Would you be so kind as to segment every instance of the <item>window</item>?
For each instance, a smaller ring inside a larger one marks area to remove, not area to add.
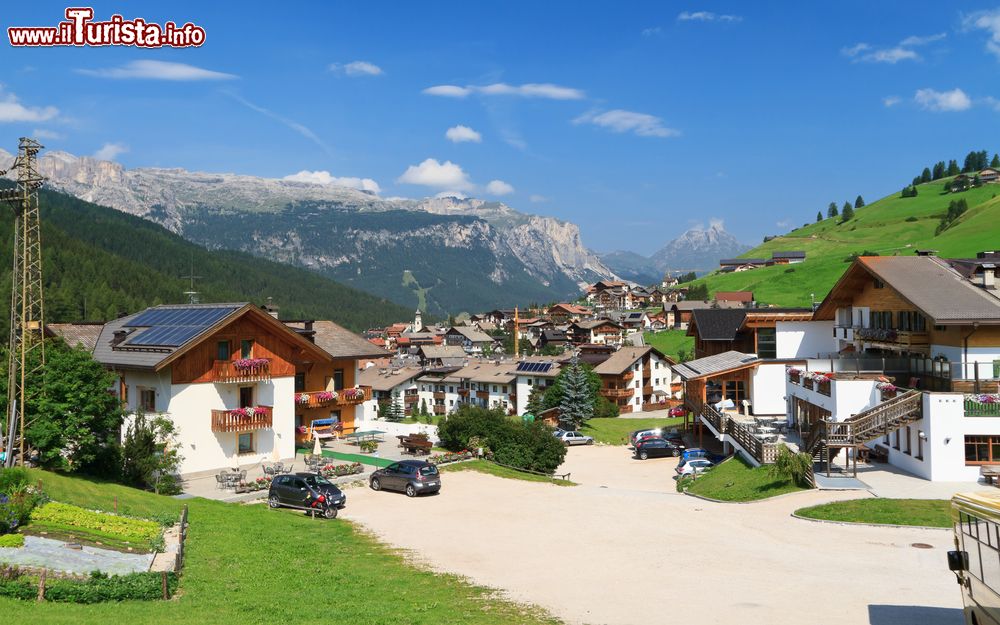
[[[918,431],[917,440],[916,438],[917,446],[917,452],[915,457],[919,460],[923,460],[923,439]]]
[[[776,358],[776,328],[759,328],[757,331],[757,352],[759,357],[763,359],[772,359]]]
[[[254,453],[254,437],[253,433],[240,433],[238,436],[238,454],[242,455]]]
[[[344,369],[338,369],[333,371],[333,382],[334,386],[333,390],[338,391],[342,390],[344,387]]]
[[[876,279],[873,280],[873,288],[877,289],[881,289],[884,288],[885,284],[880,280],[876,278]]]
[[[499,392],[498,391],[498,389],[497,385],[493,385],[492,391],[495,393]]]
[[[251,339],[245,339],[241,341],[241,358],[251,358],[253,353],[254,341]]]
[[[245,408],[253,406],[254,402],[254,387],[250,386],[239,387],[239,400],[240,408]]]
[[[155,404],[155,389],[150,389],[140,388],[139,393],[139,403],[142,410],[147,413],[156,411]]]
[[[911,427],[906,425],[905,432],[905,442],[904,453],[911,456]]]
[[[897,429],[894,434],[894,442],[893,447],[897,450],[901,449],[900,448],[900,437],[901,439],[900,431],[901,430]]]
[[[885,445],[889,445],[890,443],[890,435],[887,433],[886,433],[883,441]]]
[[[295,392],[305,392],[305,373],[303,372],[301,373],[296,373],[294,379],[294,388]]]
[[[1000,462],[1000,436],[968,435],[965,438],[965,460],[967,465],[972,465],[996,462]]]
[[[216,360],[229,360],[231,354],[230,349],[230,343],[227,339],[226,341],[217,341],[217,351]]]
[[[528,386],[532,386],[533,382],[534,381],[530,378],[527,379],[527,384]]]

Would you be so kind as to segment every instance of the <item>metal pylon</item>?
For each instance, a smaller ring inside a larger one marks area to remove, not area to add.
[[[18,463],[24,464],[25,445],[24,432],[26,423],[30,423],[31,412],[39,389],[28,389],[27,376],[44,367],[42,260],[38,189],[45,179],[37,172],[36,155],[44,147],[33,139],[21,137],[19,143],[18,154],[11,168],[16,174],[16,188],[0,191],[0,199],[9,203],[15,213],[10,329],[8,357],[8,400],[0,438],[6,453],[5,466],[13,466],[15,448]]]

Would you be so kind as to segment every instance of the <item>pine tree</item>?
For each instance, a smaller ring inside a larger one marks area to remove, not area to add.
[[[956,160],[950,160],[946,172],[945,176],[955,176],[961,173],[961,171],[958,165]]]
[[[855,201],[854,206],[855,210],[865,206],[865,203],[861,195],[858,195]]]
[[[976,171],[982,170],[987,167],[988,161],[988,153],[985,149],[981,151],[977,152],[976,165]]]
[[[996,154],[995,153],[990,163],[990,167],[993,168],[1000,168],[1000,155]]]
[[[963,163],[962,172],[970,172],[976,169],[977,152],[971,152],[967,154]]]
[[[945,176],[946,167],[944,162],[941,161],[936,163],[933,167],[932,175],[932,179],[935,180],[939,179]],[[997,164],[1000,165],[1000,163]]]
[[[922,172],[920,178],[920,183],[926,183],[931,181],[932,177],[931,172],[929,168],[925,167]]]
[[[427,416],[430,414],[428,410],[426,399],[427,398],[425,398],[421,400],[420,411],[420,415],[423,416]]]
[[[828,207],[828,212],[827,214],[828,218],[837,217],[838,215],[838,210],[837,206],[835,202],[831,202]]]
[[[526,406],[526,412],[527,412],[537,417],[544,409],[544,390],[538,385],[532,387]]]
[[[399,396],[397,392],[393,396],[389,405],[388,412],[386,419],[393,422],[398,422],[403,420],[405,416],[405,411]]]
[[[579,364],[575,355],[571,361],[570,369],[564,381],[562,398],[559,405],[561,421],[571,426],[574,430],[579,428],[584,422],[593,416],[594,402],[589,388],[586,374]]]
[[[841,216],[842,222],[848,221],[854,217],[854,209],[850,203],[845,203]]]
[[[851,210],[853,216],[853,212],[852,205],[849,201],[846,201],[841,211],[842,218],[844,214],[846,214],[848,210]]]
[[[816,221],[817,223],[822,221],[823,219],[822,212],[820,211],[817,212]]]

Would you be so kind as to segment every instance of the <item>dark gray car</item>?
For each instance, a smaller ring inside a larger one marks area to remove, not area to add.
[[[408,497],[414,497],[420,494],[440,492],[441,486],[441,479],[439,471],[435,465],[424,461],[414,460],[403,460],[387,466],[374,472],[370,478],[370,487],[374,490],[393,490],[406,493]]]

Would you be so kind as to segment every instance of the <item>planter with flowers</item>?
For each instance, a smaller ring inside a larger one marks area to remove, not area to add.
[[[353,462],[355,463],[337,464],[328,464],[320,468],[319,471],[323,476],[329,478],[340,477],[350,475],[359,474],[364,471],[364,467],[361,463]]]
[[[427,462],[437,465],[452,463],[473,458],[474,456],[473,452],[469,450],[464,450],[460,452],[446,452],[433,455],[428,458]]]
[[[378,442],[374,440],[366,440],[359,443],[359,448],[362,453],[372,453],[378,450]]]
[[[965,396],[964,407],[965,416],[1000,416],[1000,394],[973,394]]]
[[[801,384],[801,380],[802,372],[800,369],[794,367],[790,367],[787,371],[790,382],[794,384]]]
[[[882,381],[876,384],[876,388],[880,391],[881,397],[881,401],[886,401],[897,396],[899,389],[895,385],[888,381]]]

